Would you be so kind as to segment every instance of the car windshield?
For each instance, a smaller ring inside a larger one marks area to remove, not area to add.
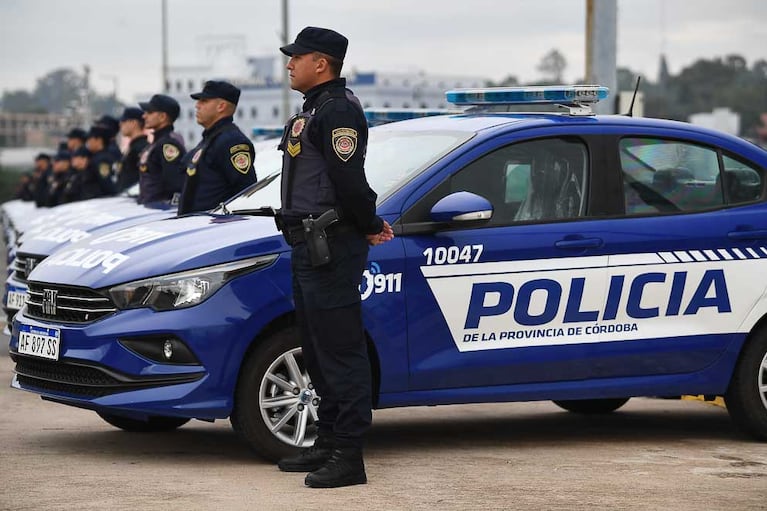
[[[379,203],[436,161],[475,135],[471,132],[449,131],[412,131],[392,129],[390,125],[370,129],[369,142],[365,166],[366,176],[371,188],[377,192]],[[268,208],[280,208],[280,175],[282,152],[270,149],[256,155],[255,166],[261,180],[257,186],[250,188],[227,203],[225,212],[222,208],[218,208],[212,213],[221,213]]]

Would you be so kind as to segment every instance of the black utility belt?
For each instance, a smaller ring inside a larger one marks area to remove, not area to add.
[[[301,225],[292,226],[288,225],[282,231],[287,243],[292,246],[298,243],[307,242],[307,233]],[[323,229],[327,236],[332,237],[359,232],[352,224],[339,222],[337,222]]]

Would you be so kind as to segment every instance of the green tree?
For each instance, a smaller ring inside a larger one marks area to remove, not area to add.
[[[543,57],[537,68],[544,76],[545,81],[556,83],[562,83],[564,71],[567,66],[566,58],[556,49],[553,49]]]
[[[47,113],[66,114],[70,112],[72,107],[78,105],[81,100],[80,95],[84,80],[83,76],[70,69],[62,68],[50,72],[37,80],[35,90],[31,92],[20,90],[2,93],[2,109],[7,112],[20,113]],[[121,111],[124,105],[112,95],[102,95],[90,90],[88,97],[92,110],[98,114],[105,114],[116,115]]]
[[[45,109],[39,104],[33,94],[27,91],[21,90],[16,90],[14,91],[4,91],[2,98],[2,110],[11,113],[45,113]]]

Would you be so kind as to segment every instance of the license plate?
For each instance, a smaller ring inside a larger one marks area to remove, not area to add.
[[[60,348],[60,329],[39,327],[27,325],[21,325],[19,329],[19,338],[18,353],[54,360],[58,360]]]
[[[7,309],[19,310],[25,305],[28,298],[28,294],[24,292],[8,291],[7,298]]]

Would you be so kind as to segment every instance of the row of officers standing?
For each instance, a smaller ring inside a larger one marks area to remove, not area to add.
[[[255,152],[252,142],[232,121],[240,96],[240,89],[226,81],[206,81],[202,91],[191,95],[195,101],[196,120],[204,129],[201,142],[188,152],[181,137],[174,129],[174,123],[180,113],[179,103],[169,95],[157,94],[137,107],[127,107],[119,119],[102,115],[87,132],[77,128],[71,130],[52,159],[44,154],[37,155],[34,174],[23,176],[15,197],[25,200],[34,200],[38,206],[50,207],[65,203],[115,195],[139,183],[138,201],[141,205],[166,200],[178,205],[179,214],[209,210],[257,181],[254,165]],[[129,142],[123,154],[115,141],[118,132]]]

